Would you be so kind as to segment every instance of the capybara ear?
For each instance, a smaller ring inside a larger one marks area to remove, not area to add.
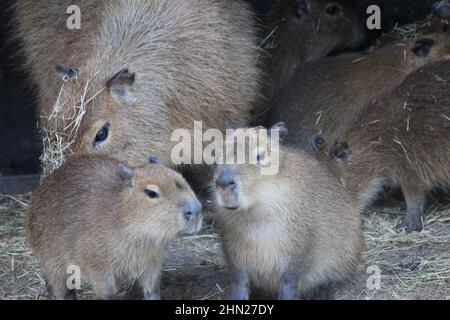
[[[449,3],[446,1],[439,1],[433,4],[433,14],[440,18],[445,19],[446,19],[450,18],[450,3]]]
[[[344,161],[348,160],[350,154],[349,147],[348,143],[344,142],[335,142],[330,152],[331,157],[335,159]]]
[[[56,67],[55,65],[55,70],[58,76],[59,77],[63,80],[65,81],[69,80],[77,75],[77,70],[76,70],[72,68],[65,68],[59,65],[57,65]]]
[[[434,46],[435,42],[434,40],[426,38],[424,38],[416,41],[414,46],[412,49],[413,53],[417,56],[423,58],[427,57],[430,53],[431,48]]]
[[[149,156],[149,160],[150,164],[157,164],[161,165],[163,164],[160,158],[159,158],[155,156],[151,156],[150,158]]]
[[[126,68],[120,71],[109,80],[107,82],[107,87],[112,96],[117,100],[124,103],[130,103],[134,100],[133,87],[135,80],[135,73],[132,73]]]
[[[281,138],[285,137],[288,133],[288,129],[286,127],[284,122],[281,122],[274,124],[269,131],[271,135],[272,131],[273,130],[278,130],[280,138]]]
[[[321,133],[317,133],[312,136],[310,141],[311,143],[311,147],[313,151],[318,152],[321,148],[325,142],[325,140]]]
[[[123,164],[120,164],[118,170],[118,174],[121,180],[125,183],[127,187],[132,188],[133,183],[134,171],[132,168],[127,165]]]

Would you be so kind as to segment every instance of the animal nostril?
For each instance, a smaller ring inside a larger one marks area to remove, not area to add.
[[[189,212],[185,212],[184,215],[185,219],[189,221],[192,219],[193,215],[192,211],[187,211]]]

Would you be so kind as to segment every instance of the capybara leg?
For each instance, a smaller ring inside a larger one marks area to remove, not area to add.
[[[298,275],[294,272],[287,272],[282,278],[281,288],[279,298],[281,300],[298,300],[299,298],[299,279]]]
[[[64,276],[55,274],[53,275],[49,275],[46,282],[46,286],[48,293],[54,297],[58,300],[76,300],[76,294],[75,290],[69,290],[67,286],[67,280]]]
[[[233,300],[249,300],[250,292],[249,287],[250,287],[248,275],[243,271],[239,271],[235,270],[231,272],[231,294],[230,299]]]
[[[102,276],[104,277],[99,277],[93,278],[92,282],[94,290],[96,297],[97,300],[113,300],[117,298],[117,290],[116,286],[115,277],[113,276]]]
[[[161,299],[160,292],[160,272],[154,270],[153,268],[152,270],[148,270],[141,276],[139,280],[140,286],[142,288],[143,294],[145,300],[159,300]]]
[[[313,289],[305,294],[302,298],[306,300],[330,300],[334,299],[334,294],[335,290],[333,286],[328,284],[322,284]]]
[[[396,227],[399,230],[406,230],[406,232],[422,231],[423,227],[423,223],[422,216],[424,208],[425,200],[425,192],[422,190],[418,190],[402,186],[402,189],[406,203],[407,210],[406,215],[400,222]]]

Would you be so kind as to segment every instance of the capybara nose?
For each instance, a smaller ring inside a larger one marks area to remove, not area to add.
[[[309,5],[307,1],[305,0],[297,0],[296,4],[294,8],[294,13],[298,18],[307,17],[309,14]]]
[[[235,173],[231,170],[226,170],[222,171],[216,181],[216,184],[218,188],[220,188],[224,189],[229,187],[233,187],[232,188],[236,186],[235,177]]]
[[[201,205],[197,199],[192,199],[188,200],[185,206],[184,216],[187,221],[190,221],[194,219],[200,215],[202,210],[202,206]]]

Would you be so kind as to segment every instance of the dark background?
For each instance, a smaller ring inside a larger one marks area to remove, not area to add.
[[[23,58],[18,54],[18,43],[6,43],[14,29],[9,27],[10,13],[6,9],[13,0],[0,0],[0,178],[4,176],[30,174],[37,173],[39,169],[40,140],[37,133],[37,120],[34,114],[35,105],[33,97],[33,88],[26,78],[25,74],[26,70],[21,69]],[[389,31],[396,23],[401,24],[414,22],[424,18],[435,0],[358,0],[358,4],[361,8],[361,15],[364,16],[366,5],[376,4],[381,6],[383,17],[383,31]],[[248,0],[262,18],[275,0]],[[377,36],[377,32],[371,36]]]
[[[9,15],[6,9],[11,0],[1,0],[0,3],[0,177],[3,176],[21,174],[30,174],[38,172],[39,168],[39,163],[38,159],[40,151],[40,142],[37,136],[37,132],[36,127],[37,121],[34,114],[34,106],[32,94],[27,89],[28,84],[20,67],[22,63],[20,56],[13,56],[17,54],[17,46],[10,41],[6,42],[10,37],[10,33],[7,27],[9,19]]]

